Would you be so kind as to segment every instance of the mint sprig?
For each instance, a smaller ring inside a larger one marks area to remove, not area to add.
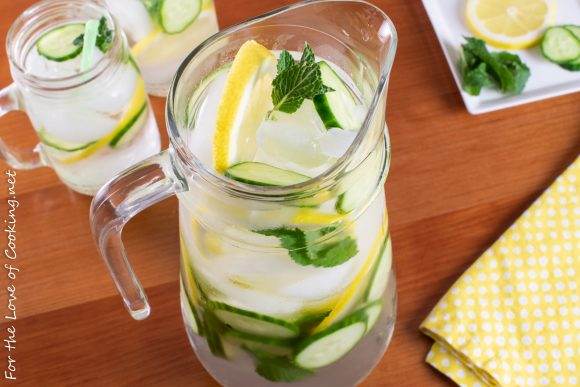
[[[222,341],[220,335],[224,329],[224,328],[220,320],[210,311],[206,309],[203,315],[203,331],[205,335],[208,346],[212,354],[217,357],[226,358],[226,356]]]
[[[106,18],[104,16],[99,19],[97,31],[97,35],[95,45],[97,47],[104,53],[109,49],[112,42],[113,36],[113,31],[108,26]],[[73,44],[82,48],[84,44],[84,33],[82,33],[73,40]]]
[[[295,61],[289,52],[285,50],[281,53],[277,66],[277,74],[272,83],[273,88],[271,96],[274,107],[269,114],[275,111],[280,111],[286,113],[294,113],[299,109],[305,99],[312,99],[318,95],[324,94],[334,90],[323,84],[320,68],[315,61],[315,57],[313,51],[306,42],[300,62]]]
[[[268,380],[276,382],[293,382],[304,378],[313,374],[312,370],[305,369],[293,363],[290,358],[282,356],[274,356],[266,352],[258,350],[251,350],[244,348],[253,355],[256,360],[256,373]]]
[[[461,46],[462,50],[459,65],[462,77],[462,86],[465,91],[471,95],[478,96],[483,88],[494,86],[498,88],[502,93],[509,94],[520,94],[523,90],[530,76],[530,70],[526,64],[517,55],[503,51],[501,52],[489,52],[484,41],[476,38],[466,37],[466,42]]]
[[[297,263],[304,266],[310,265],[317,267],[331,267],[339,265],[347,261],[358,253],[358,247],[355,239],[349,236],[339,240],[325,243],[317,243],[321,237],[335,231],[336,227],[330,226],[312,231],[304,231],[298,228],[291,228],[281,227],[272,229],[258,230],[257,233],[268,236],[274,236],[278,238],[282,247],[288,250],[290,257]]]

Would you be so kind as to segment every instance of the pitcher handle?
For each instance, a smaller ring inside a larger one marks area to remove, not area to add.
[[[150,313],[150,307],[145,293],[128,260],[121,236],[124,225],[141,211],[177,193],[185,190],[185,183],[175,172],[170,159],[170,150],[166,150],[145,160],[123,172],[100,189],[93,199],[90,212],[90,220],[93,237],[128,311],[134,319],[139,320],[147,318]]]
[[[0,140],[0,157],[9,165],[15,169],[33,169],[45,166],[39,154],[36,150],[38,145],[31,149],[24,151],[22,150],[10,149],[1,138]],[[0,117],[12,111],[20,110],[25,111],[22,106],[18,89],[16,84],[12,83],[0,91]]]

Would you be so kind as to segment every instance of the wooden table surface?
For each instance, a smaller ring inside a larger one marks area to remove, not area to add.
[[[399,305],[395,336],[384,358],[366,381],[364,386],[430,386],[451,385],[446,379],[423,362],[431,342],[417,331],[419,324],[454,281],[578,155],[580,148],[580,95],[570,95],[484,115],[472,116],[466,112],[420,0],[373,0],[393,19],[401,39],[390,84],[387,112],[393,150],[392,168],[386,186],[398,282]],[[59,182],[51,169],[17,172],[17,249],[16,308],[16,383],[33,386],[111,385],[208,386],[216,384],[196,359],[188,343],[178,311],[178,228],[176,198],[165,201],[138,215],[125,230],[124,239],[135,268],[148,293],[153,310],[151,318],[137,323],[128,316],[90,237],[88,220],[89,198],[72,192]],[[215,0],[222,28],[287,3],[279,0]],[[34,137],[24,113],[12,113],[2,119],[0,135],[10,144],[34,144]],[[11,22],[32,0],[0,1],[0,37],[2,43]],[[0,312],[7,312],[6,275],[0,272]],[[3,51],[0,62],[0,85],[8,85],[10,78],[6,55]],[[153,98],[157,118],[166,144],[163,113],[164,99]],[[0,218],[5,219],[7,212],[5,178],[0,184]],[[1,372],[6,368],[6,349],[0,349]],[[6,338],[8,323],[2,318],[0,340]]]

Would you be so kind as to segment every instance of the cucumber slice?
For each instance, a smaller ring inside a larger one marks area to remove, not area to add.
[[[133,117],[126,123],[124,127],[120,129],[110,141],[109,146],[113,148],[121,146],[130,141],[139,131],[147,118],[148,111],[147,106],[148,106],[146,101]]]
[[[580,71],[580,57],[579,57],[574,60],[573,61],[560,64],[561,67],[570,71]],[[570,25],[568,25],[564,27],[572,33],[580,43],[580,26]]]
[[[256,162],[240,162],[228,168],[225,172],[225,176],[234,180],[249,184],[263,186],[287,186],[301,183],[310,179],[310,177],[291,171],[279,168],[262,163]]]
[[[356,105],[356,101],[351,91],[348,87],[333,69],[325,62],[322,61],[318,62],[324,85],[330,87],[335,90],[325,94],[319,95],[313,99],[315,107],[326,128],[340,128],[348,130],[358,130],[362,123],[356,113],[355,109]]]
[[[84,23],[74,23],[54,28],[42,35],[36,42],[36,47],[39,54],[47,59],[58,62],[65,61],[74,58],[80,54],[82,50],[82,45],[75,45],[74,40],[80,35],[84,33],[85,26]]]
[[[199,318],[195,309],[186,293],[185,288],[183,281],[180,280],[180,293],[181,307],[184,314],[184,320],[187,326],[189,326],[195,334],[199,334]]]
[[[373,271],[369,286],[365,293],[364,299],[367,301],[375,301],[381,299],[386,288],[387,287],[389,274],[392,262],[392,249],[390,236],[388,236],[383,246],[380,257]]]
[[[580,26],[574,25],[567,25],[563,27],[566,28],[568,30],[580,41]]]
[[[239,343],[246,348],[253,352],[258,351],[262,351],[274,356],[285,356],[293,353],[294,341],[286,339],[280,339],[258,336],[234,330],[230,330],[225,334],[227,338],[231,339],[235,342]]]
[[[201,12],[202,4],[202,0],[162,0],[159,16],[161,26],[166,33],[171,34],[176,34],[181,32],[187,28],[198,16]]]
[[[380,315],[382,308],[382,300],[378,300],[366,305],[362,310],[366,314],[367,318],[366,328],[366,332],[369,332],[373,328],[377,321]]]
[[[273,338],[295,338],[300,332],[299,327],[292,323],[280,319],[246,310],[237,308],[224,303],[209,301],[207,307],[213,310],[216,316],[223,322],[236,330],[255,335]]]
[[[580,58],[574,61],[560,64],[561,67],[567,70],[572,71],[580,71]]]
[[[115,132],[112,138],[108,140],[107,136],[100,139],[83,144],[70,143],[59,139],[51,135],[43,129],[37,131],[40,140],[52,157],[65,162],[72,162],[80,160],[84,158],[108,143],[110,147],[115,148],[119,147],[130,141],[139,131],[147,118],[147,103],[144,103],[134,116]]]
[[[359,341],[364,335],[367,329],[367,317],[366,313],[356,312],[326,329],[307,338],[303,342],[299,344],[294,361],[298,366],[309,369],[323,367],[333,363],[348,353]]]
[[[43,144],[57,150],[65,152],[73,152],[81,150],[86,148],[93,144],[96,141],[93,141],[83,144],[72,143],[60,140],[49,133],[44,129],[42,128],[37,131],[39,138]]]
[[[541,46],[541,50],[544,56],[551,61],[560,64],[573,61],[580,57],[580,42],[569,29],[562,27],[552,27],[547,30],[544,35]]]
[[[183,293],[182,298],[182,302],[187,304],[187,306],[183,305],[181,307],[185,310],[189,309],[195,323],[195,327],[194,332],[201,336],[204,336],[203,325],[199,312],[196,308],[196,304],[199,304],[201,300],[201,294],[198,288],[198,285],[192,268],[189,263],[187,250],[183,250],[181,254],[181,264],[182,266],[180,274],[180,288]],[[190,324],[193,328],[194,324]]]
[[[377,179],[380,173],[382,158],[382,154],[375,151],[359,166],[353,172],[352,177],[347,181],[351,184],[347,183],[348,189],[338,196],[335,206],[336,211],[341,214],[347,214],[361,207],[370,200],[368,199],[373,193],[377,186]]]

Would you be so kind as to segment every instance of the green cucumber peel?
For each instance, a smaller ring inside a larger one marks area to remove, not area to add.
[[[90,20],[85,23],[85,28],[83,36],[83,43],[81,55],[81,62],[80,69],[83,73],[88,70],[92,67],[93,63],[93,58],[95,45],[97,40],[98,29],[99,25],[98,21],[94,20]]]

